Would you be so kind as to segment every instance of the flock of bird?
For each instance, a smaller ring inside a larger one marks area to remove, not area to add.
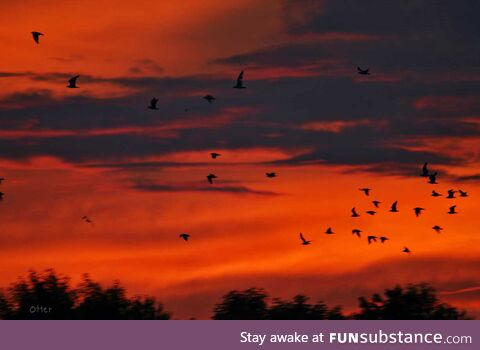
[[[428,184],[437,184],[437,172],[430,172],[427,162],[422,167],[421,177],[428,177]],[[457,192],[459,193],[459,197],[469,197],[466,191],[449,189],[445,198],[454,199]],[[379,237],[372,235],[368,235],[367,240],[368,244],[376,243],[378,238],[382,244],[390,239],[384,235]],[[245,89],[243,81],[244,73],[243,69],[238,76],[235,84],[232,88],[239,89]],[[80,88],[77,84],[80,75],[74,75],[68,82],[67,88]],[[159,99],[155,97],[151,99],[147,108],[153,110],[158,110],[158,106]],[[40,37],[45,34],[35,31],[31,33],[36,44],[40,44]],[[209,184],[213,185],[218,176],[210,172],[206,177]],[[389,212],[394,213],[399,213],[398,201],[395,201],[391,204]],[[306,239],[301,232],[300,235],[301,245],[310,245],[313,241]],[[213,95],[208,94],[202,97],[211,105],[216,99]],[[357,73],[361,75],[370,75],[370,70],[357,67]],[[415,216],[419,217],[426,208],[416,207],[413,210]],[[351,210],[351,218],[357,218],[361,216],[354,206]],[[180,233],[179,238],[189,242],[191,236],[187,233]],[[372,189],[368,188],[360,188],[359,190],[363,192],[366,197],[370,196]],[[352,230],[352,234],[360,238],[363,231],[357,228]],[[451,205],[447,214],[457,214],[456,205]],[[87,216],[83,216],[82,219],[84,222],[93,226],[93,221]],[[436,232],[440,234],[443,229],[440,225],[436,225],[431,228]],[[274,172],[268,172],[265,174],[267,178],[275,178],[278,174]],[[380,207],[381,202],[373,199],[372,204],[376,210]],[[214,160],[222,155],[213,151],[209,156]],[[377,215],[377,211],[368,209],[365,213],[371,216]],[[335,233],[331,227],[328,227],[324,234],[331,235]],[[431,196],[436,197],[443,196],[433,189]],[[404,247],[402,252],[410,254],[412,252],[408,247]],[[3,199],[4,194],[0,191],[0,200]],[[0,178],[0,184],[6,179]],[[189,112],[189,108],[185,108],[185,112]]]
[[[428,184],[439,184],[436,180],[438,173],[436,172],[432,173],[428,168],[428,163],[424,163],[420,176],[424,177],[428,177]],[[458,190],[448,189],[446,199],[456,199],[455,195],[458,191],[460,197],[468,197],[468,193],[460,189]],[[390,239],[384,235],[379,237],[372,235],[368,235],[367,240],[368,244],[376,243],[378,238],[382,244]],[[398,205],[398,201],[394,201],[390,207],[389,212],[394,213],[399,213]],[[416,217],[418,217],[427,209],[420,207],[414,207],[413,212]],[[459,214],[456,210],[457,205],[451,205],[446,213],[450,215]],[[306,239],[304,235],[300,233],[301,245],[310,245],[312,241]],[[357,218],[361,216],[354,206],[351,210],[351,218]],[[371,188],[359,188],[359,190],[363,192],[365,196],[369,197],[372,190]],[[360,238],[363,231],[356,228],[352,230],[352,234]],[[431,228],[437,233],[441,233],[443,229],[440,225],[435,225]],[[443,195],[433,189],[430,196],[435,197],[440,197]],[[372,203],[375,209],[380,207],[381,202],[377,200],[373,200]],[[374,210],[367,210],[365,213],[372,216],[378,213]],[[413,252],[408,247],[404,247],[402,252],[409,254]],[[334,234],[334,232],[330,226],[325,232],[325,234]],[[368,73],[360,73],[361,72],[366,72],[359,69],[359,75],[360,74],[370,74]]]

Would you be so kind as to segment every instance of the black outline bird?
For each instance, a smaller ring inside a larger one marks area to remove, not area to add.
[[[334,234],[335,232],[334,233],[331,227],[329,227],[325,232],[325,234]]]
[[[458,192],[452,189],[451,189],[447,191],[448,193],[448,197],[447,195],[446,199],[452,199],[456,198],[455,195],[456,192]]]
[[[436,177],[438,173],[436,172],[434,173],[429,174],[429,179],[428,183],[431,184],[439,184],[436,181]]]
[[[438,197],[443,195],[439,193],[434,190],[433,189],[431,196],[434,197]]]
[[[403,251],[402,252],[409,254],[411,254],[411,250],[407,247],[404,247]]]
[[[384,236],[382,236],[379,238],[381,243],[383,244],[385,241],[389,240],[389,238]]]
[[[372,216],[376,214],[376,211],[371,210],[367,210],[369,211],[366,211],[366,213]]]
[[[374,203],[375,208],[379,208],[379,204],[381,204],[381,202],[377,200],[372,201],[373,205]]]
[[[431,228],[438,234],[440,234],[443,229],[443,228],[438,225],[436,225]]]
[[[367,196],[369,196],[370,192],[372,189],[368,188],[359,188],[360,191],[365,192],[363,193]]]
[[[454,206],[449,207],[449,212],[448,210],[447,214],[457,214],[459,213],[455,211],[456,207],[456,205],[452,205]]]
[[[300,233],[300,238],[302,242],[301,244],[303,245],[307,245],[311,244],[311,241],[310,240],[306,240],[301,232]]]
[[[222,155],[220,154],[215,152],[211,152],[213,153],[210,153],[212,159],[216,159],[218,157]]]
[[[155,97],[151,99],[150,104],[147,108],[153,110],[158,110],[157,104],[159,100],[159,99]]]
[[[424,177],[428,177],[429,175],[428,164],[429,163],[425,162],[422,168],[422,172],[421,176]]]
[[[3,201],[4,197],[5,194],[2,192],[0,192],[0,201]]]
[[[187,242],[189,240],[190,236],[189,234],[185,233],[181,233],[180,235],[179,233],[179,238],[181,238],[185,241]]]
[[[209,104],[212,104],[216,99],[215,97],[209,94],[208,94],[203,97],[202,98],[208,101]]]
[[[420,207],[417,207],[413,208],[416,218],[417,217],[419,217],[425,209]]]
[[[67,85],[67,88],[79,88],[76,84],[77,80],[80,76],[81,75],[77,75],[68,80],[69,85]]]
[[[352,234],[357,236],[357,237],[361,238],[361,234],[362,230],[357,229],[353,229],[352,232]]]
[[[206,176],[209,183],[212,184],[213,184],[213,179],[219,178],[214,174],[212,173]]]
[[[269,178],[273,178],[277,176],[278,175],[274,172],[270,172],[272,173],[266,173],[266,177]]]
[[[351,210],[352,214],[351,217],[360,217],[360,215],[356,212],[356,208],[354,206]]]
[[[369,68],[364,70],[357,66],[357,70],[358,74],[363,75],[370,75],[369,70]]]
[[[460,197],[468,197],[468,192],[464,191],[459,189],[458,191],[460,194],[459,198]]]
[[[394,213],[399,212],[398,207],[398,201],[396,201],[391,205],[391,209],[389,211]]]
[[[83,221],[87,223],[92,225],[93,226],[94,224],[92,220],[87,216],[83,216],[82,219]]]
[[[34,42],[35,40],[35,43],[39,44],[40,35],[41,36],[45,35],[44,34],[40,32],[33,31],[31,32]]]
[[[244,71],[242,70],[238,76],[237,78],[236,85],[232,87],[234,88],[239,89],[243,89],[247,88],[243,85],[243,79]]]
[[[367,237],[368,243],[369,244],[371,244],[372,240],[373,242],[377,242],[377,236],[369,236]]]

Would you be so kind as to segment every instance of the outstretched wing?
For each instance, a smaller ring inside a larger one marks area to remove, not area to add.
[[[73,77],[68,81],[70,85],[75,85],[77,80],[79,77],[79,75],[77,75]]]

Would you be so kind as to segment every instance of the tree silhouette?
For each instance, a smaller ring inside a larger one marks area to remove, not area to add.
[[[352,317],[356,319],[379,320],[451,320],[468,319],[466,313],[447,304],[440,302],[436,295],[436,290],[424,283],[422,284],[411,284],[404,288],[397,286],[392,289],[386,289],[383,296],[374,293],[370,299],[359,297],[359,306],[361,311]]]
[[[252,288],[242,291],[231,291],[224,295],[222,302],[215,305],[213,319],[220,320],[261,320],[266,318],[267,312],[267,305],[265,300],[267,296],[263,289]]]
[[[309,298],[303,295],[297,295],[290,301],[283,301],[279,299],[274,299],[272,306],[268,309],[268,319],[275,320],[314,320],[335,319],[337,320],[346,318],[341,312],[341,308],[337,307],[329,309],[325,303],[321,302],[314,304],[309,304],[308,302]]]
[[[69,278],[57,276],[53,270],[47,270],[42,275],[32,270],[27,279],[22,279],[11,286],[7,294],[0,294],[0,319],[140,319],[169,319],[170,315],[163,310],[163,306],[150,297],[140,298],[142,297],[127,298],[125,289],[117,282],[107,288],[102,288],[101,285],[91,280],[88,275],[84,275],[83,280],[77,289],[71,289]]]

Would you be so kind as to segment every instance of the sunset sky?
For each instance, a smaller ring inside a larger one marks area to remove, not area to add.
[[[358,298],[398,284],[425,281],[437,288],[442,299],[480,316],[480,77],[480,2],[437,0],[388,1],[320,0],[182,0],[158,2],[117,0],[45,1],[0,1],[2,17],[0,83],[0,177],[6,178],[0,189],[5,194],[0,206],[0,287],[4,287],[29,270],[52,268],[78,282],[83,272],[106,284],[119,279],[131,294],[155,295],[176,318],[208,318],[216,301],[229,290],[263,287],[276,297],[289,298],[300,292],[352,312]],[[424,161],[438,174],[438,185],[430,185],[420,174]],[[445,199],[447,189],[468,191],[468,198]],[[387,243],[367,244],[366,235],[389,236]],[[245,90],[232,89],[240,70],[244,70]],[[67,80],[79,73],[78,89],[66,89]],[[365,211],[374,209],[371,200],[382,201],[376,216],[365,215]],[[308,246],[300,245],[299,231],[314,242]],[[44,32],[38,45],[32,40],[31,31]],[[146,108],[153,97],[159,98],[157,111]],[[209,172],[219,176],[212,186],[205,180]],[[218,98],[211,105],[201,98],[208,93]],[[188,244],[177,237],[184,231],[192,235]],[[357,75],[357,66],[370,69],[371,75]],[[361,240],[350,233],[355,227],[364,231]],[[358,189],[364,186],[374,189],[368,198]],[[458,215],[446,215],[450,205],[457,205]],[[396,199],[400,213],[387,212]],[[445,228],[440,235],[431,230],[434,224]],[[413,207],[427,208],[417,219]],[[265,172],[277,172],[278,178],[266,179]],[[209,154],[213,151],[223,154],[214,161]],[[351,219],[352,206],[362,215]],[[433,188],[444,197],[430,197]],[[336,232],[332,235],[323,234],[329,226]],[[86,214],[95,225],[81,221]],[[401,253],[406,245],[413,254]]]

